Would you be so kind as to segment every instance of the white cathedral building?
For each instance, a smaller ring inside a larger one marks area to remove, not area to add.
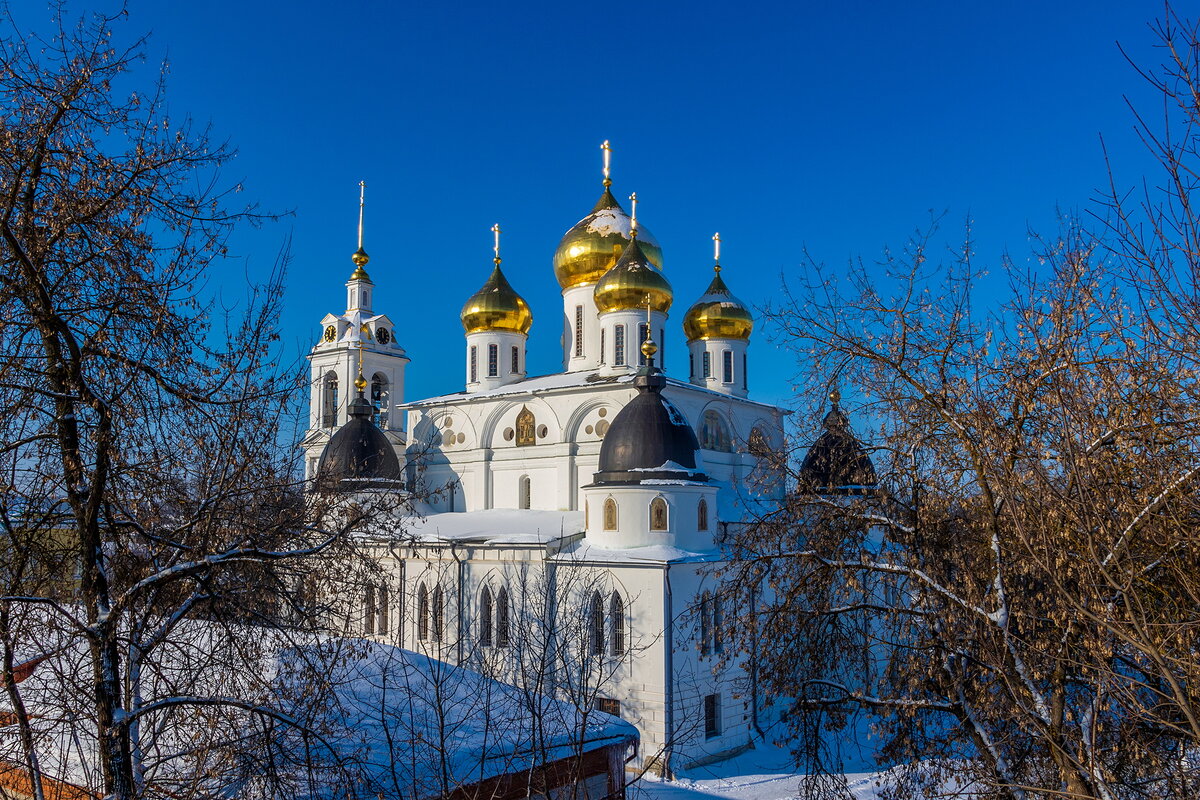
[[[721,565],[721,538],[753,505],[781,500],[785,487],[754,454],[783,445],[783,410],[749,397],[751,313],[727,288],[718,263],[709,289],[681,314],[689,362],[687,375],[668,375],[656,366],[656,353],[679,336],[668,314],[676,304],[659,245],[646,229],[613,197],[606,164],[603,192],[592,211],[564,234],[553,255],[553,274],[562,289],[563,371],[530,377],[525,352],[535,316],[502,272],[498,243],[492,272],[463,306],[464,385],[449,393],[416,401],[404,398],[405,332],[373,307],[373,286],[360,238],[343,313],[324,316],[311,360],[310,427],[304,445],[308,479],[342,491],[391,493],[408,498],[409,510],[377,544],[383,578],[356,601],[355,632],[522,681],[535,662],[558,659],[547,689],[625,718],[639,728],[641,762],[664,773],[726,756],[750,744],[756,712],[746,678],[735,659],[722,668],[721,597],[713,568]]]

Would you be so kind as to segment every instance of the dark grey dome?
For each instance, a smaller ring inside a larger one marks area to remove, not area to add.
[[[372,488],[398,488],[403,477],[398,457],[388,437],[372,420],[373,408],[360,392],[350,404],[348,410],[350,418],[331,438],[324,450],[318,468],[318,483],[325,489],[347,491]]]
[[[816,494],[835,495],[860,495],[873,491],[877,483],[874,467],[865,449],[850,430],[849,422],[836,403],[823,421],[825,430],[809,450],[801,466],[798,478],[800,491]]]
[[[639,372],[635,380],[639,393],[617,414],[604,438],[594,479],[595,484],[628,484],[650,479],[705,481],[709,479],[698,469],[697,454],[699,443],[694,431],[683,416],[661,393],[666,378],[651,365]]]

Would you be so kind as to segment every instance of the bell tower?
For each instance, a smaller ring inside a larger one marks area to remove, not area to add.
[[[347,292],[346,311],[341,314],[327,314],[320,320],[320,337],[307,357],[310,363],[310,410],[308,431],[303,441],[306,478],[313,478],[322,451],[332,434],[350,419],[349,404],[353,397],[353,383],[359,372],[359,358],[366,385],[363,396],[371,403],[373,422],[387,434],[400,453],[404,445],[403,416],[393,410],[403,399],[404,371],[409,359],[395,338],[395,326],[387,315],[375,313],[373,309],[374,284],[366,270],[369,258],[363,247],[363,221],[365,182],[361,182],[358,228],[358,248],[352,255],[354,270],[345,285]]]

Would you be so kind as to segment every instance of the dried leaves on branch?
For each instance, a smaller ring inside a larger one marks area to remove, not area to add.
[[[1160,29],[1172,60],[1158,84],[1167,102],[1171,132],[1150,138],[1167,174],[1135,201],[1117,191],[1087,227],[1071,221],[1057,241],[1043,242],[1028,271],[1008,262],[988,276],[966,249],[943,265],[930,255],[928,234],[879,267],[854,266],[837,280],[816,264],[770,314],[784,341],[795,350],[814,398],[836,385],[857,400],[850,416],[879,473],[879,491],[864,495],[795,493],[785,510],[748,528],[735,543],[738,559],[731,569],[745,593],[767,586],[742,625],[747,648],[762,640],[777,643],[757,653],[760,675],[787,702],[802,761],[815,769],[808,791],[837,793],[836,762],[828,733],[867,715],[875,724],[881,758],[896,765],[898,797],[957,786],[994,798],[1187,798],[1200,792],[1200,354],[1196,342],[1200,290],[1193,191],[1200,116],[1200,55],[1195,26],[1173,18]]]

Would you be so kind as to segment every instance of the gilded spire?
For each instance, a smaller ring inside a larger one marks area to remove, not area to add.
[[[635,191],[629,197],[631,203],[630,226],[630,235],[631,239],[636,239],[638,234],[638,225],[636,212],[637,210],[637,195]]]
[[[352,256],[352,260],[356,268],[352,275],[350,280],[370,280],[364,268],[369,261],[369,257],[363,247],[363,219],[365,200],[365,181],[359,181],[360,199],[358,226],[358,248]]]
[[[605,140],[600,147],[603,153],[603,173],[604,177],[603,184],[605,188],[610,187],[612,183],[610,175],[611,149],[609,141]]]

